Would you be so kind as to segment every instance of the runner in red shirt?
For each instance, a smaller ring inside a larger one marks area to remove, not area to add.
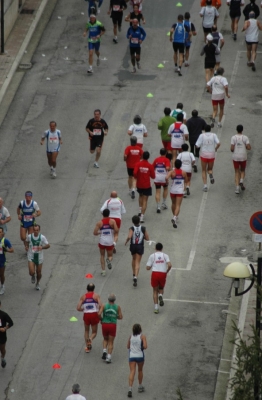
[[[143,154],[142,160],[136,164],[134,170],[133,174],[135,179],[137,179],[137,191],[139,194],[139,209],[140,223],[144,222],[144,216],[147,206],[148,196],[152,196],[152,189],[151,185],[150,178],[155,179],[155,171],[153,165],[148,162],[150,154],[147,150]]]
[[[157,207],[157,213],[161,213],[160,205],[161,195],[161,187],[163,187],[163,196],[162,209],[164,210],[168,208],[166,204],[166,200],[168,193],[168,185],[165,178],[166,178],[167,173],[170,169],[170,160],[166,157],[167,153],[167,150],[163,147],[160,151],[160,157],[158,157],[154,160],[153,165],[155,172],[156,178],[155,176],[154,182],[156,190],[155,199],[156,199]]]
[[[135,198],[136,180],[135,179],[133,173],[136,163],[140,161],[142,157],[143,153],[143,151],[141,147],[137,145],[137,137],[135,136],[131,136],[130,141],[131,145],[126,147],[125,151],[124,152],[124,161],[126,161],[128,176],[129,196],[130,194],[132,199],[136,199]]]

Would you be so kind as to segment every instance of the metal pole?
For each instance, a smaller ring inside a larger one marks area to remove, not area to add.
[[[260,257],[258,258],[257,271],[257,288],[256,309],[256,330],[258,337],[259,342],[258,357],[258,361],[259,363],[260,342],[261,319],[261,293],[262,273],[262,258]],[[260,382],[259,378],[256,377],[255,381],[254,382],[254,398],[255,400],[259,400],[260,398]]]
[[[1,0],[1,54],[4,54],[4,0]]]

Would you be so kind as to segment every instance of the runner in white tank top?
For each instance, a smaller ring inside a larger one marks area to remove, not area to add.
[[[238,194],[240,193],[240,189],[245,190],[244,182],[246,165],[247,159],[247,150],[250,150],[251,148],[248,137],[242,134],[243,130],[243,126],[241,125],[236,126],[237,134],[231,137],[231,149],[233,162],[235,173],[235,193]]]
[[[247,65],[252,67],[252,71],[256,71],[255,63],[257,50],[259,33],[259,30],[262,30],[262,26],[261,22],[255,19],[255,14],[253,11],[249,13],[249,20],[245,21],[244,26],[242,30],[246,32],[246,38],[245,36],[246,41],[247,53],[247,61],[248,59]]]
[[[187,184],[184,185],[184,197],[186,197],[190,195],[190,187],[192,172],[192,167],[195,163],[195,158],[194,154],[188,151],[189,147],[186,143],[182,145],[182,151],[183,152],[178,155],[177,159],[181,160],[182,164],[181,169],[186,172],[188,180],[187,179]]]

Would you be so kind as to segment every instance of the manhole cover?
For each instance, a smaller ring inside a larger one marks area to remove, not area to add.
[[[19,68],[22,69],[31,69],[32,67],[32,63],[21,63],[23,64],[19,64]]]
[[[33,9],[22,9],[20,13],[23,14],[33,14],[35,10]]]

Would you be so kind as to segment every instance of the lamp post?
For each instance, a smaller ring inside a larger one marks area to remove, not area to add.
[[[233,279],[235,290],[235,296],[239,296],[245,294],[251,289],[254,284],[255,280],[257,280],[256,306],[256,332],[258,336],[259,342],[259,348],[260,346],[260,342],[261,320],[261,294],[262,272],[262,258],[259,256],[257,266],[257,275],[255,272],[253,265],[249,264],[252,272],[252,276],[246,265],[239,262],[234,262],[230,264],[225,268],[224,272],[224,276],[228,277]],[[251,282],[248,288],[242,292],[238,293],[239,285],[239,279],[251,278]],[[260,382],[255,375],[254,384],[254,400],[260,400]],[[259,360],[259,351],[258,353],[258,362]]]
[[[4,54],[4,0],[1,0],[1,54]]]

